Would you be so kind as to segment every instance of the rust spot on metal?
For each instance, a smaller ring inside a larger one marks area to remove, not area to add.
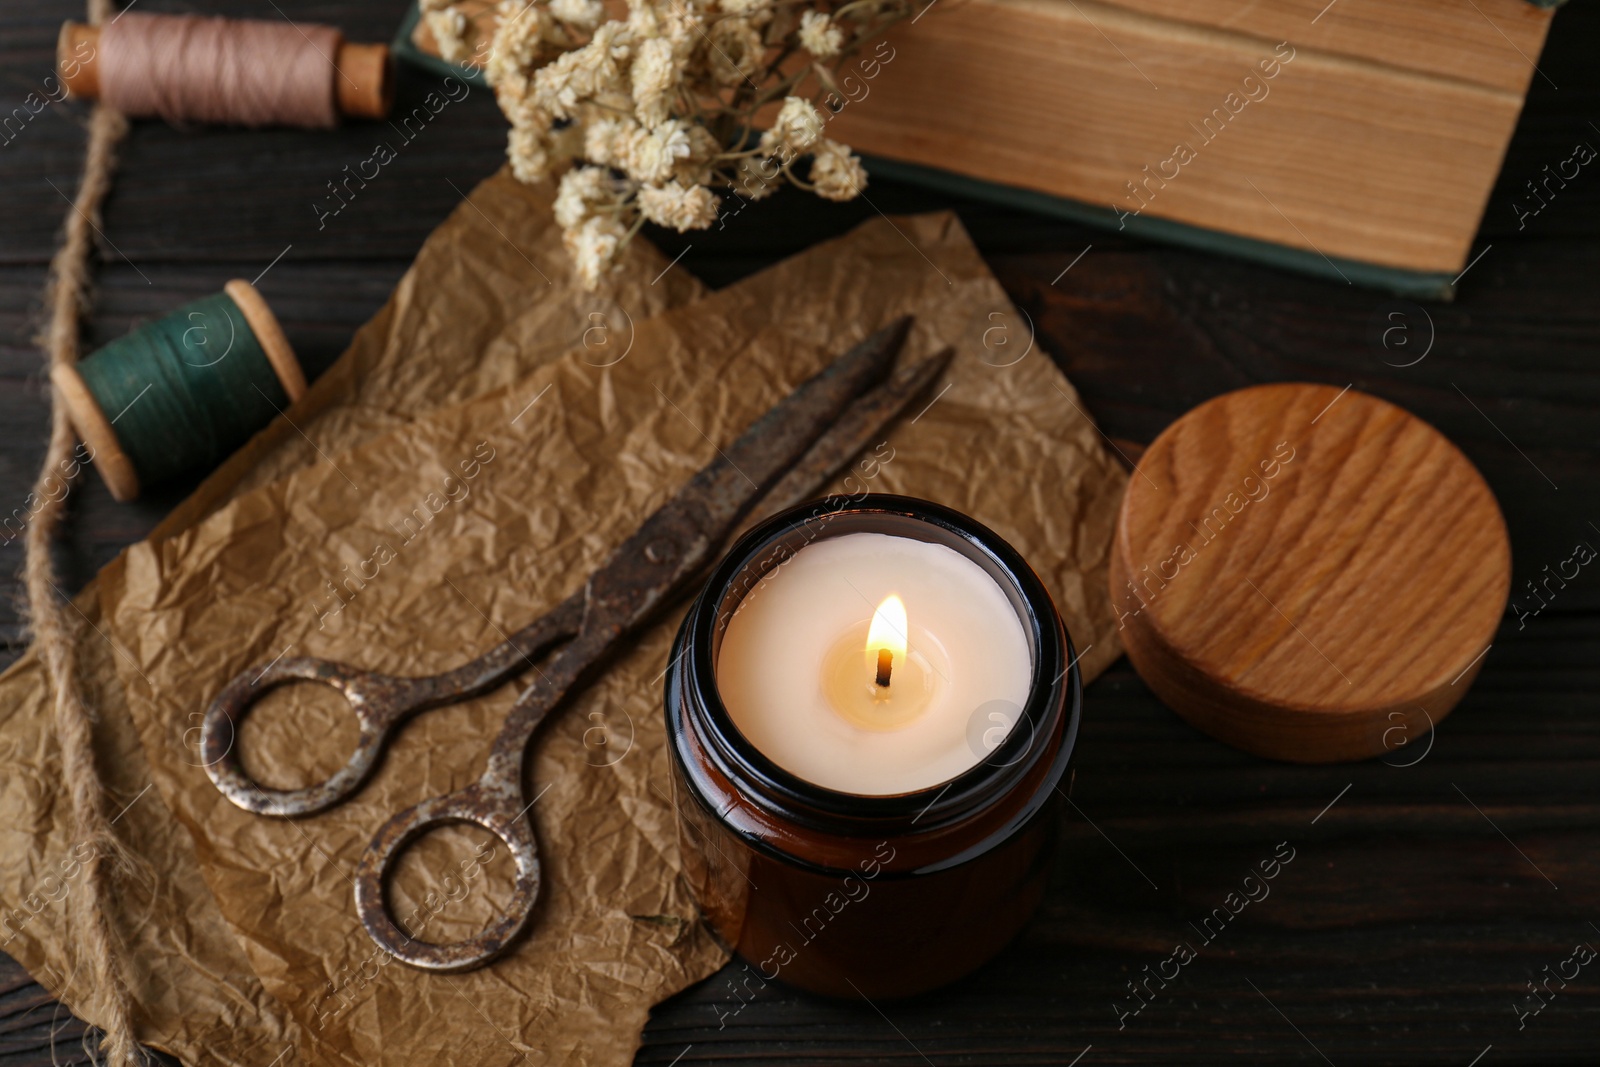
[[[644,553],[646,559],[651,563],[658,565],[672,560],[676,553],[676,546],[671,540],[660,538],[645,546]]]

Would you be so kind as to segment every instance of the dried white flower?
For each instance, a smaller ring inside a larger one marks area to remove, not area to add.
[[[833,201],[847,201],[855,198],[867,185],[867,174],[859,159],[844,145],[824,139],[816,146],[809,179],[817,195]]]
[[[745,201],[764,199],[791,180],[830,200],[856,197],[866,182],[865,170],[847,146],[823,138],[826,121],[814,102],[839,92],[834,74],[891,23],[912,13],[912,0],[627,0],[627,17],[605,20],[612,0],[498,0],[487,20],[481,7],[448,0],[416,0],[447,58],[481,61],[501,109],[512,123],[506,151],[515,177],[531,183],[563,173],[554,208],[581,283],[596,287],[642,219],[682,231],[709,226],[718,218],[720,190]],[[751,142],[773,99],[785,97],[769,127]],[[804,181],[791,167],[807,155],[812,158]],[[778,55],[797,60],[775,66]]]
[[[826,13],[818,11],[808,11],[802,15],[800,26],[798,33],[800,46],[817,58],[830,58],[839,55],[844,42],[843,32],[833,24],[830,16]]]
[[[713,0],[665,0],[667,15],[666,33],[676,43],[691,45],[702,38],[708,12],[713,6]]]
[[[628,0],[629,14],[626,24],[629,34],[636,40],[645,40],[665,36],[665,30],[658,14],[656,5],[649,0]]]
[[[626,134],[626,126],[622,121],[608,118],[588,122],[583,125],[583,156],[594,163],[610,166],[616,166],[620,158],[622,140]]]
[[[603,4],[598,0],[550,0],[548,7],[550,13],[554,18],[571,26],[587,30],[592,30],[601,24],[605,16]]]
[[[545,130],[536,126],[514,124],[508,138],[507,153],[514,175],[518,180],[529,183],[541,181],[548,177],[552,161],[545,138]]]
[[[708,56],[713,76],[721,85],[736,85],[745,82],[761,71],[766,51],[759,31],[751,21],[736,16],[720,19],[713,27],[708,40]]]
[[[465,15],[451,6],[447,0],[420,0],[421,19],[438,45],[440,57],[451,63],[463,63],[471,57],[471,51],[466,43],[467,21]]]
[[[685,130],[689,144],[689,152],[675,162],[674,173],[677,180],[694,185],[709,185],[715,180],[715,164],[722,148],[710,131],[699,125],[691,125]]]
[[[562,177],[554,203],[554,215],[557,222],[564,229],[573,229],[595,213],[594,208],[601,205],[617,203],[618,185],[604,167],[575,167]]]
[[[539,69],[535,76],[533,99],[538,106],[559,118],[571,117],[580,98],[619,92],[622,88],[622,62],[628,58],[629,48],[625,27],[619,23],[608,23],[598,29],[589,43],[582,48],[565,53],[552,63]]]
[[[675,48],[687,54],[696,42],[703,39],[704,27],[703,0],[630,0],[630,13],[626,25],[629,32],[636,41],[660,37],[669,40]]]
[[[543,39],[546,16],[542,8],[530,4],[514,12],[505,12],[497,25],[484,66],[485,77],[495,89],[497,100],[514,125],[528,125],[548,123],[548,116],[539,114],[529,98],[531,83],[530,75],[544,54]]]
[[[646,125],[654,125],[666,120],[673,94],[681,78],[683,66],[676,55],[671,40],[658,37],[644,41],[638,46],[631,69],[632,96],[639,121]]]
[[[677,160],[688,158],[692,150],[685,124],[677,120],[670,120],[647,130],[637,127],[625,138],[619,166],[634,180],[648,184],[658,184],[670,178]]]
[[[686,186],[676,180],[658,187],[650,186],[639,189],[638,200],[640,211],[647,220],[682,232],[692,229],[704,229],[716,221],[718,213],[718,199],[710,189],[700,185]]]
[[[824,123],[821,115],[808,101],[796,96],[787,96],[772,126],[761,138],[760,147],[764,153],[773,154],[786,152],[784,159],[792,159],[795,155],[805,152],[821,135]]]
[[[611,267],[627,231],[620,222],[609,216],[591,216],[576,227],[565,230],[563,237],[564,245],[574,261],[575,270],[582,285],[588,289],[597,288],[604,273]]]

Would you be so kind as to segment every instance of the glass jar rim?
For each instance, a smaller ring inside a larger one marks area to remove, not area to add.
[[[901,832],[934,832],[970,817],[1005,795],[1052,750],[1052,735],[1065,723],[1055,764],[1064,769],[1075,743],[1081,708],[1081,680],[1070,638],[1043,583],[1012,546],[978,521],[932,501],[886,494],[826,497],[776,514],[746,532],[717,565],[685,619],[669,670],[668,694],[677,693],[684,706],[683,725],[693,729],[701,751],[754,802],[775,814],[817,831],[854,836]],[[806,780],[778,765],[742,734],[722,700],[716,681],[716,657],[731,611],[751,590],[736,594],[738,580],[756,570],[761,577],[782,563],[769,554],[775,549],[786,559],[817,540],[866,531],[893,532],[951,547],[984,569],[1016,608],[1029,644],[1032,666],[1028,698],[1004,740],[972,767],[947,780],[912,792],[876,795],[841,792]],[[681,726],[668,714],[670,733]]]

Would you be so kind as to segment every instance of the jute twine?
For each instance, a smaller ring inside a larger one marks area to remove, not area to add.
[[[92,845],[83,869],[87,894],[69,896],[68,922],[88,966],[96,1004],[95,1017],[104,1033],[100,1047],[111,1067],[129,1067],[147,1062],[132,1025],[133,1004],[119,942],[109,916],[116,869],[136,870],[138,866],[113,832],[106,795],[95,762],[93,742],[94,713],[87,703],[78,672],[76,610],[59,587],[49,548],[64,513],[66,495],[57,490],[57,475],[68,470],[76,439],[60,394],[52,394],[52,427],[45,459],[35,486],[35,497],[43,503],[26,533],[25,583],[34,641],[53,687],[53,720],[61,753],[61,775],[70,801],[75,841]],[[114,175],[116,147],[128,127],[120,113],[100,103],[92,109],[83,173],[72,209],[67,215],[63,242],[52,260],[46,295],[48,318],[40,341],[51,366],[77,362],[79,318],[88,311],[88,260],[99,212]],[[112,14],[111,0],[89,0],[89,22],[99,24]]]

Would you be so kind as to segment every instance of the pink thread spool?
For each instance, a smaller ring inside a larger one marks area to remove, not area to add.
[[[158,15],[129,12],[102,26],[65,21],[58,39],[57,70],[73,97],[102,101],[134,118],[161,118],[173,124],[187,123],[324,128],[336,125],[340,117],[384,118],[390,110],[393,92],[391,59],[387,45],[345,42],[341,32],[332,27],[265,20],[232,20],[189,15]]]

